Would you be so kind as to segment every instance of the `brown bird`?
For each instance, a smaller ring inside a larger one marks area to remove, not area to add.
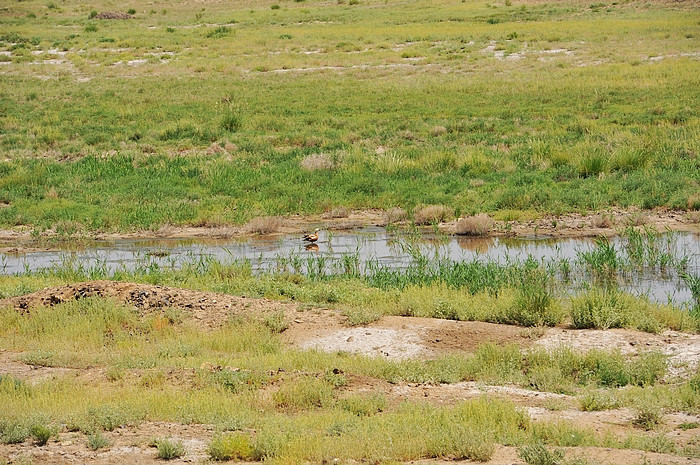
[[[314,232],[314,233],[304,235],[302,240],[312,243],[317,241],[319,237],[318,232],[321,229],[317,228],[316,228]]]

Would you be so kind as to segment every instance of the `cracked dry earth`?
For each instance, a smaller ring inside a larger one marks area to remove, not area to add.
[[[296,304],[155,285],[102,281],[93,281],[46,289],[24,296],[1,300],[0,306],[13,306],[19,313],[28,314],[38,305],[51,306],[71,300],[92,297],[106,297],[132,305],[143,314],[171,307],[181,309],[189,320],[204,329],[212,329],[222,325],[233,316],[250,315],[254,317],[270,312],[284,312],[290,326],[282,333],[282,340],[291,347],[329,351],[340,351],[394,359],[430,359],[444,354],[473,352],[482,343],[515,344],[523,348],[536,347],[553,348],[563,345],[582,351],[593,349],[617,349],[628,355],[651,350],[668,354],[670,367],[668,381],[688,370],[695,370],[700,362],[700,335],[667,331],[658,335],[626,330],[574,330],[561,327],[532,330],[519,327],[486,323],[388,316],[366,326],[349,327],[339,311],[326,308],[310,308]],[[346,386],[340,388],[340,396],[362,393],[383,393],[391,406],[407,400],[446,405],[484,395],[506,399],[517,405],[535,419],[568,421],[597,431],[623,435],[636,432],[631,423],[634,413],[629,407],[589,413],[581,411],[576,396],[535,391],[507,385],[496,386],[472,382],[449,384],[390,383],[382,380],[350,375]],[[89,450],[82,433],[62,433],[59,439],[39,448],[28,441],[14,445],[0,444],[0,455],[17,464],[30,455],[36,463],[75,464],[125,464],[162,463],[148,443],[153,437],[168,437],[183,441],[187,455],[170,463],[199,463],[207,460],[206,447],[213,434],[212,426],[154,422],[144,422],[137,426],[123,427],[104,434],[113,444],[107,451]],[[583,455],[593,464],[700,464],[700,458],[596,447],[578,447],[569,449],[568,456]],[[20,354],[0,350],[0,374],[6,374],[35,383],[54,376],[71,375],[87,379],[103,379],[106,375],[101,368],[77,369],[28,365],[20,361]],[[700,416],[681,413],[665,413],[661,433],[677,445],[699,446],[698,429],[682,430],[676,427],[683,423],[700,422]],[[499,446],[489,464],[499,465],[522,464],[516,448]],[[440,459],[413,463],[441,463]]]

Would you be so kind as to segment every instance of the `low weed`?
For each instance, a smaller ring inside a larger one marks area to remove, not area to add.
[[[340,408],[353,414],[361,417],[364,416],[369,416],[386,410],[388,404],[384,395],[380,394],[376,394],[364,395],[356,394],[344,398],[338,401]]]
[[[253,219],[244,227],[245,231],[251,234],[255,234],[266,235],[279,232],[279,231],[283,224],[282,218],[278,217],[258,217]]]
[[[96,432],[89,435],[87,440],[87,444],[89,448],[96,451],[100,449],[107,448],[111,445],[111,441],[106,437],[105,437],[101,431]]]
[[[217,461],[228,461],[232,460],[243,461],[252,461],[256,460],[255,452],[250,435],[240,432],[233,432],[231,433],[226,433],[216,436],[209,445],[207,451],[211,459]]]
[[[272,396],[276,407],[285,410],[305,410],[322,407],[326,407],[330,405],[333,399],[333,387],[324,380],[311,377],[305,376],[284,384]]]
[[[157,458],[165,460],[172,460],[181,457],[185,455],[185,449],[184,445],[181,441],[177,441],[170,439],[164,438],[156,440],[157,453],[156,456]]]
[[[541,443],[535,443],[537,444],[527,445],[519,449],[518,453],[519,457],[529,465],[559,465],[563,464],[564,457],[564,453],[560,450],[555,449],[551,450]]]
[[[632,422],[636,426],[648,431],[655,429],[662,421],[662,413],[659,408],[654,405],[642,405],[636,408],[636,412]]]

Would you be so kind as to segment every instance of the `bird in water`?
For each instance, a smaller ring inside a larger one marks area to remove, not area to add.
[[[316,228],[314,232],[314,233],[304,235],[303,238],[304,241],[312,243],[317,241],[319,237],[318,232],[321,229],[317,228]]]
[[[305,250],[315,252],[319,251],[319,247],[318,244],[312,243],[308,243],[310,244],[306,244],[304,247]]]

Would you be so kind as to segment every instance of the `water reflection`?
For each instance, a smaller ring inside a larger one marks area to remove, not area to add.
[[[482,254],[487,252],[492,246],[496,245],[494,238],[488,237],[477,237],[457,236],[456,241],[461,249]]]

